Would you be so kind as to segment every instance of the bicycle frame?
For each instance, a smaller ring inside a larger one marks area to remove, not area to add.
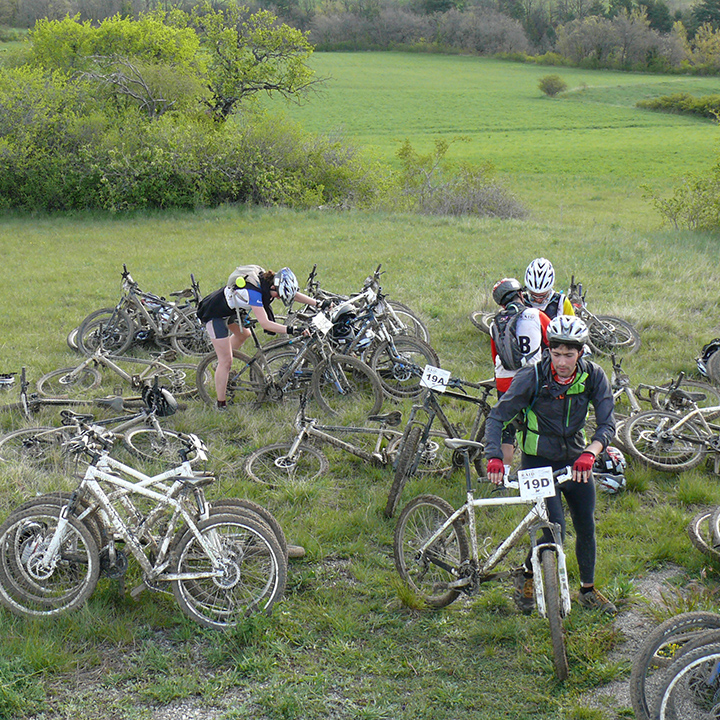
[[[457,520],[463,516],[467,518],[471,552],[470,561],[473,571],[471,575],[458,575],[458,579],[450,583],[450,587],[469,593],[475,592],[481,583],[509,576],[512,571],[492,573],[513,548],[519,545],[525,533],[529,533],[531,541],[531,561],[537,590],[536,594],[538,613],[543,617],[547,617],[540,558],[543,551],[548,550],[557,553],[558,575],[563,617],[570,613],[571,602],[565,555],[561,540],[560,526],[549,521],[544,499],[528,500],[518,496],[494,498],[475,498],[471,485],[468,466],[467,479],[466,502],[449,517],[425,542],[418,550],[418,555],[423,556],[438,538]],[[504,541],[481,562],[475,514],[476,509],[512,505],[531,505],[528,512]],[[555,542],[547,543],[537,543],[537,531],[549,528]],[[454,568],[438,563],[448,572],[457,574]],[[432,552],[428,552],[427,558],[434,563]]]
[[[427,444],[435,418],[439,420],[445,432],[448,437],[461,437],[462,435],[458,427],[451,422],[443,410],[437,396],[441,396],[477,405],[477,410],[468,438],[475,441],[483,420],[489,413],[491,408],[487,399],[495,384],[494,380],[480,383],[461,383],[483,391],[479,397],[472,396],[450,390],[440,393],[430,388],[427,388],[421,404],[414,404],[411,409],[410,415],[404,435],[406,438],[410,428],[413,424],[420,425],[415,419],[418,412],[423,411],[427,413],[427,419],[423,425],[423,431],[419,441],[423,447]],[[410,475],[415,474],[421,459],[419,452],[410,469]]]

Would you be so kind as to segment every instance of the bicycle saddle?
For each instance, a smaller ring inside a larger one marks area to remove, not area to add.
[[[394,427],[399,425],[402,419],[402,415],[400,411],[394,411],[388,414],[380,415],[372,415],[367,418],[370,421],[383,423],[389,426]]]
[[[444,441],[445,446],[452,449],[465,449],[463,448],[483,450],[485,445],[482,443],[466,439],[458,438],[445,438]]]

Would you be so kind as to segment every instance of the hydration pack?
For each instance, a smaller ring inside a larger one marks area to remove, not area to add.
[[[246,285],[258,291],[262,288],[260,279],[265,270],[260,265],[247,265],[245,266],[238,266],[229,277],[226,285],[230,288],[235,289],[242,286],[237,284],[237,279],[242,278],[246,281]]]
[[[518,303],[511,303],[499,311],[495,316],[490,329],[492,338],[495,344],[495,348],[503,366],[506,370],[513,371],[523,367],[526,355],[521,350],[516,333],[516,327],[520,316],[526,307]]]

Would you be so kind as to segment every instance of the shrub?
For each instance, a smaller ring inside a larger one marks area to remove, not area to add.
[[[566,82],[557,74],[543,76],[539,81],[538,86],[544,94],[550,97],[554,97],[558,94],[565,91],[567,88]]]

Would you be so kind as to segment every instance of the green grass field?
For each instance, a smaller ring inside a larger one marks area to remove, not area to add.
[[[27,366],[31,379],[78,360],[65,347],[65,335],[91,310],[117,302],[123,262],[144,289],[165,294],[186,286],[192,271],[206,293],[222,284],[235,265],[254,261],[275,268],[289,263],[302,281],[315,262],[324,287],[351,292],[382,262],[384,290],[424,315],[443,365],[456,374],[477,380],[491,375],[488,339],[470,324],[468,311],[488,305],[491,285],[505,275],[521,276],[529,260],[541,254],[553,260],[561,288],[575,275],[587,287],[590,308],[630,319],[642,333],[643,347],[624,363],[632,381],[665,381],[682,370],[691,374],[701,345],[718,334],[718,247],[716,236],[658,229],[659,218],[637,189],[643,176],[632,167],[638,157],[659,187],[669,187],[675,176],[713,162],[715,128],[711,123],[635,111],[633,87],[646,94],[653,83],[698,83],[698,93],[709,91],[705,80],[561,71],[570,85],[589,89],[550,101],[537,90],[537,78],[552,70],[466,58],[360,54],[317,57],[320,74],[351,67],[342,90],[294,110],[311,129],[333,130],[343,117],[347,138],[372,147],[390,161],[396,140],[406,138],[428,150],[436,134],[422,118],[432,110],[444,137],[476,131],[473,143],[455,146],[465,153],[482,141],[482,159],[505,132],[522,163],[514,166],[502,152],[492,157],[508,181],[529,203],[532,215],[525,221],[425,217],[380,213],[222,208],[197,212],[119,216],[7,216],[0,218],[0,284],[6,297],[0,317],[0,372]],[[83,612],[50,622],[24,622],[0,611],[0,718],[152,719],[175,701],[188,701],[222,719],[255,717],[264,720],[456,720],[616,720],[632,717],[628,707],[589,709],[582,698],[609,681],[628,677],[628,663],[608,660],[608,652],[623,640],[613,622],[574,609],[566,625],[572,676],[562,685],[553,679],[546,622],[516,613],[508,584],[489,584],[477,596],[435,613],[405,607],[391,558],[394,523],[381,515],[392,475],[331,453],[331,474],[316,486],[269,489],[247,481],[237,463],[255,447],[289,439],[294,408],[282,406],[220,415],[193,404],[170,421],[180,430],[199,432],[211,445],[218,482],[212,494],[247,496],[272,509],[292,542],[303,543],[309,555],[291,564],[287,596],[270,619],[254,618],[230,635],[200,631],[165,595],[144,593],[137,602],[118,598],[115,584],[105,579]],[[716,608],[718,568],[689,544],[684,527],[699,508],[720,503],[718,479],[701,469],[676,477],[632,467],[629,493],[598,498],[598,583],[622,608],[644,612],[649,629],[657,618],[636,593],[636,581],[670,562],[687,569],[675,589],[668,589],[666,614],[691,607]],[[72,485],[72,478],[46,478],[0,469],[0,516],[31,494]],[[445,87],[473,71],[478,91],[440,117]],[[405,493],[431,491],[459,504],[463,489],[458,475],[449,480],[416,481]],[[565,137],[563,148],[546,147],[548,164],[526,171],[540,137]],[[371,79],[382,91],[389,108],[371,110],[361,90]],[[616,172],[598,172],[605,146],[623,149],[605,156]],[[577,141],[590,122],[598,128],[587,147]],[[506,121],[497,106],[503,85],[507,90]],[[576,564],[570,551],[571,586],[577,585]],[[480,108],[496,122],[477,122]],[[0,418],[7,430],[18,418]]]
[[[536,215],[560,217],[574,223],[621,220],[625,210],[636,226],[651,226],[654,219],[642,197],[641,184],[662,192],[686,172],[707,170],[717,150],[717,128],[712,122],[636,109],[636,101],[684,90],[699,95],[716,92],[717,82],[712,78],[667,76],[545,67],[480,58],[398,53],[316,53],[312,64],[319,76],[328,78],[320,94],[301,107],[290,106],[287,112],[313,131],[343,133],[349,141],[371,149],[384,159],[392,162],[401,142],[407,138],[421,152],[430,152],[436,138],[467,138],[470,142],[454,144],[449,157],[477,163],[491,161],[522,199],[527,199]],[[551,100],[537,88],[540,77],[556,72],[568,83],[569,92]]]

